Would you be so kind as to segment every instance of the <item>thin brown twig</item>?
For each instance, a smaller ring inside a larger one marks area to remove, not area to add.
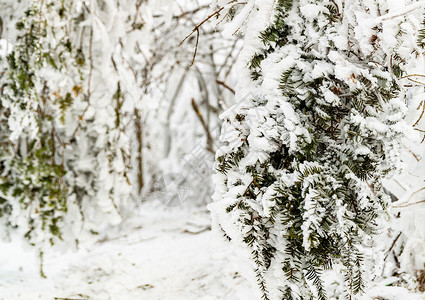
[[[423,203],[425,202],[425,200],[423,200],[416,202],[412,203],[408,203],[403,205],[393,206],[393,208],[403,208],[418,204]]]
[[[404,191],[407,191],[405,187],[396,179],[393,179],[395,183],[396,182]]]
[[[413,151],[409,150],[409,152],[413,155],[417,162],[418,161],[419,163],[419,158],[417,156]]]
[[[421,120],[425,112],[425,105],[424,105],[421,113],[418,119],[415,123],[414,125],[413,123],[413,127],[417,126],[418,124]],[[421,104],[423,102],[422,100]]]
[[[244,193],[243,194],[244,198],[245,197],[249,190],[250,186],[254,183],[254,178],[248,185]]]
[[[182,11],[182,12],[179,16],[175,16],[175,18],[182,18],[189,14],[191,14],[191,15],[196,13],[203,9],[205,9],[209,8],[209,5],[204,5],[197,7],[197,8],[190,11]]]
[[[200,36],[199,29],[196,29],[197,35],[195,47],[194,52],[193,58],[191,63],[189,67],[192,67],[195,61],[198,49],[199,39]]]
[[[425,75],[421,74],[410,74],[408,75],[404,75],[406,76],[401,77],[401,79],[405,78],[414,77],[424,77],[425,79]]]
[[[219,25],[224,21],[229,14],[230,14],[231,10],[234,6],[231,7],[231,8],[227,10],[226,14],[221,18],[222,19],[218,21],[216,25],[218,26]]]
[[[212,140],[211,134],[208,128],[208,126],[207,124],[194,99],[192,97],[191,105],[192,103],[192,107],[197,115],[206,133],[207,137],[207,144],[210,145]],[[206,149],[212,153],[215,153],[214,149],[212,149],[209,147]]]
[[[131,26],[132,29],[128,31],[126,32],[129,33],[137,29],[137,19],[139,14],[140,6],[141,6],[143,2],[142,1],[140,2],[135,4],[135,10],[136,10],[134,15],[133,24],[132,22]]]
[[[425,200],[420,200],[422,201],[419,201],[411,203],[407,203],[399,205],[391,206],[394,208],[403,208],[414,205],[418,204],[423,203],[425,202]],[[418,193],[423,190],[425,190],[425,187],[422,188],[416,191],[410,195],[409,199],[414,195]]]
[[[191,33],[190,33],[180,42],[179,46],[180,46],[194,33],[206,22],[211,19],[211,18],[220,14],[220,12],[224,10],[226,6],[221,6],[223,7],[219,7],[218,9],[208,16],[202,21],[192,29]],[[227,5],[228,5],[232,3],[235,3],[235,4],[230,7],[232,8],[237,5],[242,4],[246,4],[246,2],[236,3],[235,2],[238,0],[233,0],[227,3]]]
[[[138,188],[139,194],[141,194],[144,186],[143,161],[144,157],[143,156],[143,135],[142,118],[139,109],[135,108],[134,109],[135,123],[137,138],[137,152],[138,152],[136,157],[137,161],[137,166],[138,170],[137,174]]]
[[[216,82],[221,85],[227,89],[233,94],[235,95],[235,90],[229,86],[223,81],[221,81],[217,79]]]
[[[249,12],[246,18],[245,18],[243,22],[241,22],[240,26],[234,31],[232,35],[236,35],[240,30],[247,20],[251,14],[254,8],[254,5]]]
[[[402,233],[401,231],[393,241],[389,249],[390,250],[387,250],[384,260],[386,260],[388,256],[394,247],[397,241],[400,237]]]
[[[410,81],[421,85],[425,85],[425,83],[424,82],[420,82],[420,81],[409,78],[406,78]]]
[[[340,11],[339,7],[336,2],[335,0],[331,0],[331,1],[335,6],[337,10],[338,15],[340,15]]]
[[[412,82],[419,83],[417,84],[425,85],[425,83],[421,82],[417,80],[411,79],[411,77],[420,77],[425,78],[425,75],[421,74],[411,74],[404,76],[399,79],[407,79]]]
[[[206,22],[213,17],[219,14],[224,8],[224,7],[225,6],[221,7],[211,14],[197,25],[194,28],[191,33],[186,36],[180,43],[179,46],[180,46],[194,33],[199,30],[200,27]],[[235,0],[234,1],[231,2],[235,2]]]
[[[421,109],[422,106],[422,111],[421,114],[418,119],[413,126],[414,127],[420,122],[424,114],[425,110],[425,104],[424,100],[422,100],[417,109],[415,110],[417,110]]]
[[[82,1],[83,5],[86,9],[88,13],[91,13],[91,11],[89,7],[87,5],[85,1]]]
[[[222,23],[230,13],[232,10],[236,5],[247,4],[247,2],[239,2],[241,3],[237,3],[233,4],[229,9],[228,8],[226,13],[222,18],[217,24],[218,25]],[[229,4],[233,2],[234,1],[227,3]]]

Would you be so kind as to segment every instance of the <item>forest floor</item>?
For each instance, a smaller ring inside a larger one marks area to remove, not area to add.
[[[226,247],[214,233],[210,231],[210,219],[206,210],[181,208],[160,208],[144,208],[139,216],[126,221],[124,225],[125,230],[115,230],[110,232],[89,249],[61,254],[53,251],[45,255],[44,268],[47,278],[40,278],[38,259],[32,249],[23,250],[18,243],[0,245],[1,252],[0,261],[0,300],[7,300],[94,300],[222,300],[256,300],[254,286],[241,276],[236,255],[230,247]],[[372,288],[361,300],[425,300],[423,296],[412,294],[401,288],[387,287],[381,284]]]

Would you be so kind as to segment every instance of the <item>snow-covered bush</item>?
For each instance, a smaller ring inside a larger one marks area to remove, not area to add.
[[[345,280],[345,295],[350,299],[361,293],[374,268],[370,261],[373,257],[374,234],[379,230],[378,221],[385,211],[389,200],[382,187],[382,178],[396,169],[400,163],[400,141],[409,128],[403,120],[406,113],[405,95],[399,83],[406,57],[405,44],[412,41],[403,36],[406,32],[403,27],[404,15],[384,23],[384,16],[397,10],[391,1],[330,1],[300,0],[258,1],[252,0],[245,3],[217,1],[215,9],[232,20],[224,30],[224,34],[232,34],[242,29],[245,35],[245,46],[240,58],[241,68],[236,97],[240,104],[222,115],[224,122],[221,139],[225,145],[217,152],[215,203],[210,206],[216,225],[231,240],[249,251],[263,299],[326,299],[326,289],[321,276],[326,269],[339,267]]]
[[[16,23],[17,32],[11,30],[4,36],[13,46],[12,52],[7,56],[7,65],[2,81],[1,107],[2,118],[1,169],[1,197],[4,217],[8,219],[8,225],[22,230],[31,243],[41,248],[46,241],[52,243],[63,238],[68,241],[83,240],[106,225],[119,223],[121,219],[121,203],[128,201],[131,189],[129,175],[130,150],[128,137],[125,132],[129,112],[133,112],[134,102],[138,100],[136,80],[128,76],[131,71],[123,67],[130,63],[124,59],[134,53],[136,39],[144,35],[140,12],[141,3],[117,1],[85,3],[81,1],[34,1],[23,7],[25,17],[18,19],[20,12],[9,13],[7,22]],[[125,11],[119,6],[124,5]]]

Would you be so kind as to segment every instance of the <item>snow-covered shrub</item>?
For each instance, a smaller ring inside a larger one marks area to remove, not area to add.
[[[325,270],[338,267],[342,270],[345,281],[345,295],[350,299],[361,293],[374,268],[371,263],[374,234],[379,230],[378,219],[384,214],[389,200],[382,187],[382,178],[396,169],[400,162],[400,140],[409,129],[403,119],[407,111],[404,101],[404,94],[398,80],[403,74],[404,58],[411,53],[403,53],[403,30],[398,19],[385,23],[382,16],[394,11],[389,1],[361,1],[355,0],[337,1],[295,0],[263,1],[252,0],[245,3],[218,1],[216,8],[224,16],[229,16],[233,20],[224,30],[224,34],[232,34],[243,29],[245,36],[245,46],[240,58],[241,68],[236,97],[241,103],[223,114],[222,141],[225,145],[217,152],[215,203],[210,206],[216,224],[232,242],[248,246],[259,286],[265,299],[326,299],[326,288],[323,283],[322,275]]]
[[[11,18],[7,21],[16,23],[17,32],[10,30],[10,36],[3,36],[14,46],[7,58],[8,64],[2,77],[1,107],[2,111],[1,182],[2,216],[8,219],[8,225],[20,229],[30,241],[40,247],[46,242],[53,243],[59,239],[70,241],[86,239],[106,225],[119,223],[121,219],[121,203],[128,201],[131,189],[129,176],[130,148],[126,131],[129,115],[138,99],[136,79],[126,67],[131,61],[124,60],[134,53],[136,38],[144,35],[139,9],[142,3],[118,1],[84,3],[80,1],[44,1],[32,0],[24,8],[24,17],[18,20]],[[19,18],[20,12],[8,13]]]

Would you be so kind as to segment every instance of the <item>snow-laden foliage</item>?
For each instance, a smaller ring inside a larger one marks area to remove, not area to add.
[[[217,152],[215,203],[210,206],[216,223],[230,240],[248,246],[263,299],[327,299],[322,277],[324,270],[335,267],[341,268],[345,279],[344,295],[351,299],[361,292],[373,270],[373,238],[379,228],[377,221],[385,212],[389,200],[382,187],[382,178],[400,166],[400,140],[409,129],[403,119],[406,113],[405,95],[399,83],[406,60],[410,57],[412,21],[402,15],[393,20],[385,21],[385,15],[393,13],[396,8],[391,1],[327,1],[301,0],[257,1],[253,0],[246,3],[219,1],[214,8],[233,21],[223,30],[226,35],[243,30],[245,37],[245,46],[240,58],[241,62],[240,78],[235,95],[240,103],[222,115],[224,122],[221,138],[225,145]]]
[[[133,109],[137,97],[132,88],[136,81],[128,77],[126,55],[134,53],[136,36],[143,36],[140,14],[141,3],[125,3],[118,1],[84,3],[80,1],[34,1],[29,2],[22,19],[8,21],[16,24],[16,36],[3,36],[13,44],[13,50],[7,57],[8,64],[2,79],[3,86],[1,100],[4,132],[1,147],[1,193],[3,213],[9,216],[9,225],[21,229],[32,243],[41,247],[46,240],[52,243],[58,238],[86,240],[88,232],[96,232],[101,226],[120,223],[120,203],[129,200],[130,184],[128,173],[129,165],[129,142],[125,130],[127,114]]]
[[[382,276],[397,278],[392,285],[406,287],[413,290],[425,291],[425,251],[423,243],[424,237],[423,227],[424,205],[424,160],[425,154],[423,144],[425,124],[424,113],[424,108],[425,85],[423,80],[425,67],[424,46],[424,33],[423,10],[417,10],[409,14],[411,20],[417,19],[415,27],[418,47],[412,46],[411,56],[406,66],[406,72],[401,81],[408,89],[407,102],[409,106],[409,112],[405,120],[417,131],[418,136],[406,142],[407,146],[402,157],[403,161],[408,167],[405,171],[387,181],[384,186],[391,192],[395,201],[391,206],[391,210],[393,217],[388,225],[387,242],[383,252],[384,260]]]
[[[67,189],[63,180],[65,173],[64,164],[56,162],[56,149],[51,146],[56,143],[57,124],[62,116],[62,123],[67,108],[72,104],[74,96],[79,97],[81,87],[71,79],[66,85],[66,89],[61,96],[61,91],[51,90],[49,83],[59,77],[62,70],[68,67],[66,63],[73,68],[70,75],[78,76],[78,67],[83,65],[83,61],[72,67],[72,60],[65,61],[70,57],[76,56],[72,49],[69,39],[64,34],[63,23],[56,28],[47,26],[48,20],[39,11],[43,7],[36,7],[36,3],[30,3],[25,12],[25,17],[16,23],[16,28],[19,32],[16,41],[16,45],[7,58],[8,65],[6,82],[3,89],[2,100],[3,114],[9,115],[7,120],[9,135],[2,145],[2,197],[9,212],[14,218],[10,222],[28,229],[26,236],[32,239],[34,233],[47,227],[53,236],[61,236],[58,224],[61,220],[66,209],[66,197]],[[56,32],[58,45],[52,45],[48,37]],[[59,51],[54,54],[49,50],[55,48]],[[29,209],[29,214],[24,214],[22,209]],[[46,73],[42,78],[41,72]]]

